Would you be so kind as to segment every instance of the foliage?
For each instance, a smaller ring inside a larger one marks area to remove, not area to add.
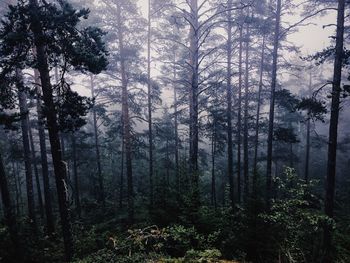
[[[265,222],[271,226],[271,230],[273,234],[274,244],[279,255],[287,262],[313,262],[317,257],[319,252],[320,246],[319,242],[322,231],[322,226],[330,221],[319,210],[320,204],[320,200],[310,192],[315,182],[311,182],[307,185],[303,180],[299,179],[292,168],[286,168],[283,177],[277,177],[275,180],[277,187],[279,198],[273,200],[272,206],[270,211],[260,215]]]

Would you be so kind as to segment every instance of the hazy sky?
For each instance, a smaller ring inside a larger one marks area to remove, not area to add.
[[[323,29],[323,25],[335,24],[336,18],[336,11],[331,11],[328,15],[321,17],[312,18],[306,22],[311,25],[298,27],[299,31],[290,35],[288,39],[297,45],[301,47],[301,51],[305,54],[311,54],[322,49],[327,46],[330,42],[329,36],[334,34],[335,28],[333,27],[327,27]],[[300,18],[297,14],[292,16],[286,16],[282,18],[282,22],[288,22],[292,24],[300,20]],[[148,9],[148,0],[139,0],[139,5],[141,6],[142,12],[147,17]],[[300,2],[300,0],[295,0],[295,2]]]

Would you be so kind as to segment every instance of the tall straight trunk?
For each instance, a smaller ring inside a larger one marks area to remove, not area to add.
[[[133,185],[132,162],[132,158],[131,125],[129,115],[129,97],[127,83],[126,66],[124,54],[124,36],[122,20],[121,13],[122,12],[121,8],[120,3],[117,3],[117,23],[119,31],[118,40],[119,50],[121,59],[120,60],[120,70],[122,82],[122,103],[123,135],[123,139],[125,150],[126,165],[127,183],[127,189],[128,211],[128,216],[129,222],[131,225],[134,221],[134,196]]]
[[[344,22],[345,4],[345,0],[339,0],[338,3],[337,26],[336,41],[335,54],[334,69],[332,93],[332,97],[331,112],[329,132],[328,149],[327,175],[326,182],[325,205],[325,214],[330,218],[334,218],[334,204],[335,188],[336,166],[338,124],[340,105],[341,80],[342,72],[343,47],[344,45]],[[324,230],[324,256],[323,263],[329,263],[333,262],[332,226],[325,225]]]
[[[75,132],[73,132],[71,138],[72,138],[72,142],[73,160],[73,167],[74,187],[74,198],[76,210],[77,214],[80,219],[81,216],[81,212],[80,193],[79,183],[78,170],[77,150],[76,141],[76,136]]]
[[[237,133],[237,200],[239,204],[241,201],[241,135],[242,125],[241,120],[242,116],[242,111],[241,107],[242,101],[242,66],[243,44],[243,28],[242,24],[239,29],[239,61],[239,76],[238,95],[238,99],[237,104],[238,108]]]
[[[233,166],[233,148],[232,125],[232,96],[233,98],[232,89],[232,10],[231,12],[232,6],[232,0],[228,0],[228,13],[227,17],[228,21],[227,36],[227,88],[226,92],[227,102],[227,117],[226,115],[227,121],[227,156],[228,160],[227,161],[228,165],[227,168],[228,178],[230,190],[230,202],[232,209],[234,206],[234,189]]]
[[[249,97],[249,46],[250,30],[249,23],[247,23],[246,28],[246,34],[245,39],[246,37],[245,54],[245,67],[244,94],[244,114],[243,141],[243,153],[244,151],[243,158],[244,164],[243,169],[244,173],[244,201],[246,202],[249,195],[249,165],[248,163],[249,159],[248,138],[249,134],[248,127],[248,123],[249,115],[248,117]],[[249,16],[249,9],[248,11],[248,18]]]
[[[49,172],[47,156],[47,152],[45,130],[44,125],[45,121],[45,117],[43,112],[40,87],[41,83],[39,73],[37,70],[34,70],[34,75],[36,87],[36,93],[37,99],[36,105],[38,116],[38,128],[40,149],[41,161],[42,172],[44,189],[45,209],[46,221],[46,230],[49,235],[55,232],[55,228],[53,215],[52,208],[51,194],[49,178]]]
[[[180,189],[180,183],[179,164],[179,147],[178,128],[178,102],[177,93],[176,80],[177,76],[176,67],[176,54],[174,50],[174,56],[173,75],[173,86],[174,106],[174,126],[175,146],[175,171],[176,181],[177,193],[179,197]]]
[[[308,117],[306,125],[306,148],[305,165],[304,178],[305,182],[309,183],[309,172],[310,154],[310,141],[311,125],[311,121]]]
[[[32,133],[32,129],[30,123],[29,116],[27,116],[28,129],[29,133],[30,145],[32,161],[33,166],[37,190],[38,198],[39,209],[41,218],[44,219],[44,206],[42,197],[41,186],[39,176],[38,167],[36,157],[36,152],[34,144],[33,134]]]
[[[273,48],[272,79],[271,83],[270,106],[269,114],[268,137],[267,157],[266,180],[266,203],[269,208],[270,204],[270,200],[272,195],[272,160],[273,140],[274,124],[275,102],[275,94],[277,79],[278,54],[280,33],[281,8],[282,3],[280,2],[283,0],[277,0],[276,16],[274,38]]]
[[[147,88],[148,110],[148,126],[149,132],[148,130],[149,152],[149,173],[150,201],[150,207],[152,210],[154,201],[153,186],[153,143],[152,110],[152,99],[151,68],[151,13],[151,0],[149,0],[148,3],[148,25],[147,48]]]
[[[124,153],[125,149],[124,144],[124,140],[122,143],[121,160],[120,180],[119,193],[119,209],[122,209],[123,205],[123,201],[124,177]]]
[[[2,157],[0,152],[0,188],[1,196],[3,207],[5,222],[9,230],[10,235],[13,245],[18,248],[19,244],[18,232],[17,227],[16,218],[14,212],[8,185],[8,181],[7,181],[5,169]]]
[[[255,130],[254,151],[254,155],[253,176],[253,193],[256,197],[258,175],[257,166],[258,160],[257,162],[258,153],[259,135],[260,127],[259,123],[260,119],[261,101],[261,96],[263,84],[263,77],[265,58],[265,50],[266,46],[265,43],[266,39],[266,35],[264,33],[262,41],[262,47],[260,65],[259,82],[258,91],[257,108],[256,117]]]
[[[18,93],[19,103],[21,118],[21,122],[22,140],[24,152],[24,159],[25,169],[26,183],[27,199],[28,211],[28,215],[29,221],[33,231],[37,231],[35,213],[34,191],[32,170],[31,161],[32,161],[31,156],[29,134],[28,118],[27,117],[28,113],[27,98],[22,81],[22,74],[18,69],[16,75],[17,75],[18,87],[19,91]]]
[[[43,99],[45,104],[47,123],[51,147],[51,151],[55,175],[59,207],[65,251],[65,258],[68,263],[72,259],[74,250],[73,249],[73,240],[70,221],[69,200],[67,182],[67,170],[66,163],[63,161],[59,136],[59,130],[57,120],[57,111],[53,99],[53,88],[51,84],[47,53],[46,52],[46,48],[42,39],[44,39],[42,26],[37,10],[39,9],[37,0],[29,0],[30,6],[32,11],[30,19],[31,19],[31,28],[33,34],[36,50],[37,68],[40,73],[41,85],[42,83]]]
[[[96,160],[98,176],[98,184],[99,188],[98,195],[98,201],[102,203],[104,207],[105,205],[104,182],[102,172],[101,160],[100,153],[99,137],[98,134],[99,133],[97,121],[97,114],[95,108],[93,108],[93,116],[94,136],[95,144]],[[93,98],[95,97],[95,93],[93,77],[91,74],[90,78],[90,82],[91,94]]]
[[[306,127],[306,147],[305,160],[305,164],[304,179],[306,182],[307,184],[309,181],[309,172],[310,154],[310,150],[311,146],[310,143],[311,125],[311,121],[309,117],[309,115],[307,120]],[[309,94],[308,94],[311,98],[312,94],[312,72],[310,67],[309,83],[309,87],[308,90]],[[309,111],[308,113],[310,113]]]
[[[217,207],[216,188],[216,182],[215,163],[215,155],[216,151],[215,130],[216,129],[215,127],[213,128],[212,137],[211,153],[212,157],[212,169],[211,188],[211,205],[214,206],[215,210]]]
[[[16,211],[16,216],[20,216],[20,194],[19,196],[20,190],[19,192],[20,184],[18,178],[18,174],[15,166],[15,162],[13,160],[11,163],[12,169],[12,173],[13,177],[15,180],[15,189]]]
[[[193,187],[196,188],[198,187],[198,99],[199,77],[198,65],[199,47],[198,12],[198,0],[190,0],[191,10],[192,24],[190,28],[190,55],[191,77],[190,84],[191,82],[190,93],[190,156],[190,168],[192,175],[192,179]]]

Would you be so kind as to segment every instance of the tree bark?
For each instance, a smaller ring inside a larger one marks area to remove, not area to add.
[[[243,25],[240,25],[239,32],[239,64],[239,78],[238,95],[238,99],[237,103],[238,107],[237,134],[237,200],[239,204],[241,201],[241,139],[242,121],[241,123],[242,113],[241,105],[242,103],[242,66],[243,44]]]
[[[266,39],[266,35],[264,33],[262,43],[261,59],[260,62],[259,85],[258,90],[257,111],[256,114],[255,133],[254,152],[254,156],[253,177],[253,193],[256,198],[257,190],[257,185],[258,175],[257,166],[258,160],[257,162],[258,152],[259,136],[260,126],[259,122],[260,118],[261,102],[261,96],[263,84],[263,77],[265,58],[265,47],[266,47],[265,43]]]
[[[228,0],[228,13],[227,17],[228,21],[227,36],[227,88],[226,92],[227,100],[227,114],[226,119],[227,117],[227,154],[228,162],[227,168],[228,178],[230,190],[230,203],[232,208],[234,208],[234,189],[233,166],[233,149],[232,126],[232,96],[233,98],[232,89],[232,31],[232,0]]]
[[[122,141],[121,159],[121,166],[120,175],[119,198],[119,209],[122,209],[123,207],[123,200],[124,182],[124,151],[125,153],[124,141]]]
[[[120,3],[117,3],[117,23],[119,31],[118,40],[119,50],[121,58],[120,63],[120,69],[122,81],[122,101],[123,135],[123,139],[125,150],[126,165],[127,181],[127,188],[128,210],[128,220],[131,225],[134,221],[134,198],[132,166],[132,156],[131,127],[129,115],[129,97],[127,83],[126,67],[125,63],[124,50],[124,36],[122,20],[121,13],[122,12],[121,8]]]
[[[199,203],[199,191],[198,187],[199,181],[198,158],[198,143],[199,139],[198,134],[198,100],[199,78],[199,37],[198,4],[198,0],[190,0],[191,16],[191,20],[192,18],[190,29],[190,57],[191,75],[191,79],[190,81],[191,85],[189,94],[190,94],[190,139],[190,169],[192,177],[192,186],[195,202]]]
[[[311,121],[309,116],[307,117],[306,130],[306,147],[305,160],[305,164],[304,179],[307,184],[309,181],[309,173],[310,155],[310,150],[311,146],[310,143],[311,125]],[[308,94],[311,98],[312,94],[312,72],[310,67],[309,86],[309,91],[308,89],[309,94]],[[309,112],[307,113],[309,113],[308,115],[311,113]]]
[[[175,174],[176,178],[177,194],[179,198],[180,190],[180,184],[179,163],[179,148],[178,127],[178,101],[177,94],[176,79],[177,75],[176,66],[176,54],[174,50],[174,54],[173,77],[173,86],[174,106],[174,126],[175,146]]]
[[[154,201],[153,184],[153,143],[152,110],[152,99],[151,66],[151,12],[151,0],[149,0],[148,3],[148,25],[147,48],[147,89],[148,111],[148,125],[149,133],[148,131],[149,151],[149,170],[150,198],[150,207],[152,210]]]
[[[37,230],[35,212],[34,192],[33,179],[32,169],[31,162],[31,156],[29,134],[29,128],[27,120],[28,120],[28,113],[27,98],[22,81],[22,73],[18,69],[16,73],[18,84],[18,93],[19,103],[21,118],[21,122],[22,140],[24,152],[24,158],[26,181],[27,200],[28,210],[28,214],[29,222],[31,226],[33,231],[36,232]]]
[[[244,125],[243,130],[244,128],[243,135],[243,158],[244,164],[243,168],[244,180],[244,202],[246,202],[249,195],[249,159],[248,138],[249,134],[248,127],[248,123],[249,115],[248,117],[249,97],[249,46],[250,30],[249,23],[247,23],[246,28],[246,37],[245,35],[246,40],[245,51],[245,70],[244,93]],[[247,17],[249,18],[249,9]]]
[[[334,69],[332,93],[331,113],[329,130],[328,151],[327,173],[326,182],[325,205],[325,214],[330,218],[334,218],[334,204],[335,188],[336,166],[338,127],[338,123],[340,107],[341,78],[342,74],[342,64],[344,40],[344,22],[345,4],[345,0],[339,0],[338,3],[337,26],[336,41],[335,54]],[[323,243],[324,249],[324,254],[323,263],[330,263],[334,261],[332,238],[332,226],[328,225],[325,225],[324,230],[324,239]]]
[[[38,70],[40,73],[41,85],[42,83],[43,99],[45,104],[47,123],[51,147],[51,151],[55,174],[58,199],[62,228],[65,251],[65,258],[68,262],[72,260],[73,256],[73,239],[71,230],[69,206],[67,180],[67,172],[66,163],[63,161],[59,135],[59,130],[57,120],[57,111],[53,99],[53,88],[51,84],[49,70],[48,60],[46,50],[46,48],[42,39],[44,39],[42,26],[37,11],[39,8],[37,0],[29,0],[30,6],[32,11],[30,19],[31,19],[31,30],[33,34],[37,54],[36,57]]]
[[[37,70],[34,70],[34,74],[36,89],[37,102],[36,104],[38,116],[38,128],[40,148],[42,173],[44,189],[45,209],[47,233],[50,235],[55,232],[55,227],[52,209],[51,192],[49,178],[49,172],[47,156],[47,152],[45,130],[44,125],[45,121],[45,117],[43,111],[41,97],[40,85],[41,85],[39,73]]]
[[[280,32],[281,6],[281,0],[277,0],[276,16],[274,38],[273,51],[272,76],[271,87],[269,119],[268,136],[267,160],[266,177],[266,203],[268,208],[270,205],[270,201],[272,194],[272,158],[273,142],[274,122],[275,100],[275,94],[277,78],[278,55]]]
[[[215,160],[216,146],[216,142],[215,138],[216,134],[216,128],[215,126],[213,127],[212,138],[211,152],[212,162],[212,169],[211,188],[211,205],[214,206],[215,210],[217,208],[216,191],[216,181],[215,164]]]
[[[98,176],[98,182],[99,186],[98,201],[102,204],[104,208],[105,204],[105,200],[104,185],[104,181],[102,171],[101,161],[100,152],[99,138],[98,133],[99,133],[97,121],[97,114],[95,108],[93,108],[93,116],[94,136],[95,142],[96,160]],[[90,82],[91,92],[92,97],[95,98],[95,93],[93,77],[91,74],[90,78]]]
[[[0,152],[0,187],[4,214],[5,220],[5,222],[9,230],[10,235],[12,243],[13,243],[14,247],[20,247],[18,235],[17,224],[15,215],[13,211],[13,207],[7,181],[5,169],[2,157]]]
[[[76,141],[76,136],[75,132],[73,132],[71,138],[72,138],[72,142],[73,160],[73,166],[74,186],[74,195],[76,211],[79,218],[81,218],[81,212],[80,193],[79,183],[78,170],[77,150]]]
[[[39,209],[41,218],[44,219],[44,206],[42,197],[41,186],[40,182],[38,169],[36,157],[36,152],[34,144],[33,134],[32,133],[32,129],[30,123],[29,116],[27,116],[28,129],[29,133],[30,144],[32,163],[33,165],[35,178],[36,182],[38,198]]]

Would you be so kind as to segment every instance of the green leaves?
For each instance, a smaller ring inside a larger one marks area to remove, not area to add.
[[[297,110],[306,111],[309,118],[316,120],[319,120],[324,121],[324,116],[327,112],[327,109],[324,101],[318,100],[315,98],[302,98],[300,102],[296,105]]]

